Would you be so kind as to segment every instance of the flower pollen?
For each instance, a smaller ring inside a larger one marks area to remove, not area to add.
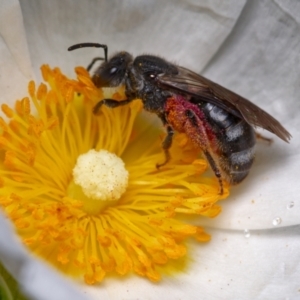
[[[187,255],[188,251],[186,240],[192,238],[199,242],[207,242],[210,238],[203,228],[192,224],[189,216],[207,217],[211,218],[217,216],[221,210],[217,202],[229,195],[228,187],[224,187],[224,195],[219,195],[219,181],[204,174],[207,164],[183,134],[175,135],[171,153],[172,160],[158,170],[155,166],[165,159],[161,146],[162,130],[143,118],[141,101],[136,100],[128,105],[112,109],[105,107],[101,108],[101,113],[97,116],[92,113],[94,105],[102,98],[125,99],[123,88],[104,90],[95,87],[87,71],[76,67],[77,79],[68,79],[58,68],[52,69],[43,65],[42,72],[45,83],[36,86],[32,80],[27,87],[29,96],[17,101],[13,109],[4,103],[1,107],[5,117],[0,117],[0,205],[14,224],[21,239],[33,252],[47,260],[60,270],[70,276],[83,278],[88,285],[101,282],[107,274],[122,276],[132,272],[158,282],[166,265]]]
[[[79,156],[76,164],[73,170],[73,179],[76,184],[81,186],[85,195],[91,199],[100,200],[118,200],[125,191],[128,184],[128,172],[124,166],[124,162],[118,157],[116,155],[105,150],[101,150],[98,152],[93,149],[88,152]]]

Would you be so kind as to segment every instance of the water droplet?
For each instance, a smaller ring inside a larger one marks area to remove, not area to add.
[[[247,229],[246,229],[242,232],[244,232],[244,236],[247,238],[249,238],[251,235],[250,231]]]
[[[295,204],[294,201],[292,201],[287,205],[287,209],[289,209],[293,208]]]
[[[281,222],[282,221],[280,217],[277,217],[273,219],[272,223],[274,226],[278,226]]]

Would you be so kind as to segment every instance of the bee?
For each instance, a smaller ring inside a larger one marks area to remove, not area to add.
[[[163,163],[157,164],[157,168],[166,164],[170,159],[170,149],[175,131],[185,133],[195,147],[201,149],[219,182],[220,194],[223,194],[223,182],[225,181],[232,185],[242,182],[248,174],[252,165],[255,153],[256,135],[253,127],[261,127],[276,135],[284,141],[289,142],[291,135],[275,118],[248,100],[194,72],[183,67],[173,64],[162,58],[151,55],[141,55],[134,58],[129,52],[122,51],[107,59],[107,46],[96,43],[82,43],[69,47],[69,51],[83,47],[99,47],[104,49],[105,58],[95,58],[88,67],[88,72],[97,60],[105,60],[97,69],[91,79],[97,87],[116,87],[124,84],[126,98],[120,101],[112,99],[103,99],[95,105],[93,112],[97,115],[102,105],[113,108],[127,104],[136,99],[141,99],[145,110],[156,114],[161,120],[166,130],[166,136],[161,144],[166,158]]]

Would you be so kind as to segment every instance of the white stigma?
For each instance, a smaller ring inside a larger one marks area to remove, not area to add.
[[[125,191],[128,185],[128,180],[129,174],[125,167],[124,162],[116,155],[105,150],[95,151],[96,150],[91,150],[86,153],[79,156],[76,164],[73,170],[73,179],[75,183],[81,187],[84,194],[91,199],[100,200],[118,200]]]

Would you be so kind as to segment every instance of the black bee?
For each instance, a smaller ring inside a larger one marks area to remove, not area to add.
[[[166,164],[170,158],[169,150],[172,144],[174,130],[185,133],[195,146],[201,149],[219,181],[220,189],[220,194],[223,194],[223,179],[232,184],[238,184],[247,176],[254,159],[256,138],[254,127],[260,127],[273,133],[286,142],[291,138],[290,133],[273,117],[248,100],[205,78],[185,68],[171,63],[159,57],[150,55],[142,55],[135,58],[125,51],[120,52],[107,60],[107,46],[95,43],[85,43],[71,46],[68,51],[83,47],[104,47],[105,55],[104,61],[95,72],[92,79],[96,87],[116,87],[120,85],[125,85],[126,100],[118,101],[111,99],[103,99],[93,108],[96,115],[103,104],[112,108],[127,104],[136,99],[142,99],[145,110],[156,113],[166,128],[167,134],[162,144],[165,155],[165,161],[156,167],[160,167]],[[90,70],[95,61],[104,58],[95,58],[87,69]]]

